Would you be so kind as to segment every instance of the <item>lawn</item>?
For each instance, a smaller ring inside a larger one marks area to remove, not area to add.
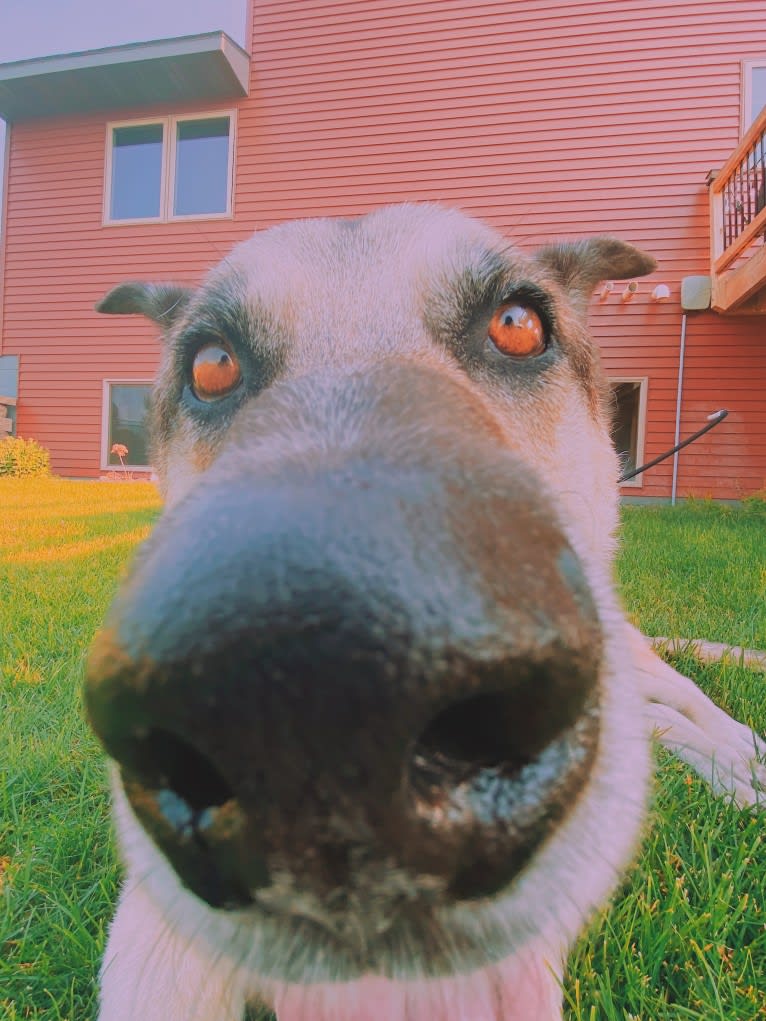
[[[160,507],[154,488],[143,484],[4,480],[0,484],[0,1021],[87,1021],[95,1016],[95,976],[119,876],[109,830],[102,755],[82,719],[80,692],[83,656],[133,548],[148,533]],[[760,1021],[766,1018],[766,855],[763,820],[717,799],[681,765],[662,754],[655,803],[642,855],[612,907],[595,920],[575,953],[565,987],[568,1021]],[[753,503],[735,508],[698,504],[677,508],[626,508],[619,566],[625,600],[632,616],[648,633],[693,636],[766,649],[766,504]],[[765,676],[730,663],[703,668],[687,657],[680,666],[731,711],[766,731]]]

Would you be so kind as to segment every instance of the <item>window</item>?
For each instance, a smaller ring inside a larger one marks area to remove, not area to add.
[[[120,456],[111,450],[116,443],[127,448],[127,454],[122,454],[125,467],[146,468],[150,467],[147,424],[151,387],[149,382],[107,382],[104,386],[104,425],[102,467],[121,467]]]
[[[742,134],[744,134],[759,114],[766,104],[766,57],[760,60],[743,61],[743,72],[742,95],[743,99],[742,114]]]
[[[645,428],[645,412],[647,381],[645,377],[640,379],[610,379],[614,403],[612,429],[612,438],[619,457],[622,472],[632,470],[640,465],[643,461],[644,434]],[[637,487],[642,486],[642,476],[637,476],[621,485]]]
[[[163,124],[152,124],[117,128],[113,129],[112,140],[112,165],[110,218],[115,220],[145,218],[159,218],[161,209],[163,137]]]
[[[229,117],[180,122],[176,124],[174,190],[173,210],[175,215],[201,215],[227,211],[228,202]]]
[[[129,222],[139,220],[164,220],[186,217],[224,216],[230,214],[233,147],[232,140],[233,114],[187,118],[170,117],[148,123],[114,124],[108,125],[104,222]]]
[[[0,440],[9,435],[15,435],[16,423],[16,401],[18,394],[19,356],[15,355],[0,356]]]

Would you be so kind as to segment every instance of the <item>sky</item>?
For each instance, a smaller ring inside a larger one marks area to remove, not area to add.
[[[0,0],[0,63],[121,44],[220,30],[227,32],[239,45],[244,45],[246,0]],[[0,154],[4,151],[4,125],[0,120]]]

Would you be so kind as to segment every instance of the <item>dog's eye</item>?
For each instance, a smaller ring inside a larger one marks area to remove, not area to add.
[[[192,367],[192,382],[194,392],[198,399],[205,401],[213,401],[224,397],[234,390],[241,381],[241,372],[239,364],[235,356],[223,342],[207,343],[200,348],[194,359]]]
[[[494,314],[488,328],[488,334],[491,341],[501,353],[516,357],[530,357],[541,354],[546,350],[545,329],[538,314],[531,308],[518,304],[502,305]]]

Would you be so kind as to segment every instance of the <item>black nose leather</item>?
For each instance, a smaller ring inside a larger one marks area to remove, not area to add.
[[[320,893],[342,886],[359,860],[392,863],[417,875],[435,876],[456,897],[481,896],[508,882],[565,811],[573,784],[581,783],[598,741],[596,694],[600,660],[599,622],[579,563],[526,471],[510,457],[506,466],[477,456],[471,465],[400,467],[374,460],[342,463],[332,469],[287,467],[280,473],[215,474],[162,519],[125,585],[91,654],[86,691],[88,714],[107,751],[118,761],[133,808],[189,887],[215,905],[242,903],[283,868]]]

